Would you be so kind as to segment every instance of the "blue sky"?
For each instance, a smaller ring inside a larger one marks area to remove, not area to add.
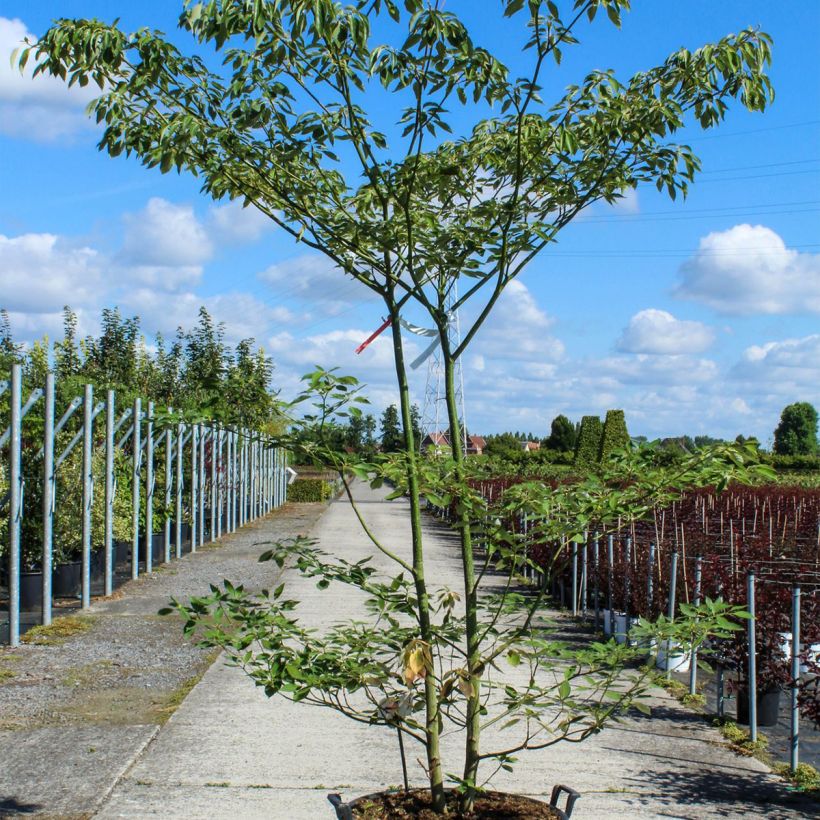
[[[581,41],[545,82],[548,101],[593,68],[614,68],[622,78],[654,65],[680,46],[692,48],[749,25],[758,25],[775,38],[772,78],[778,98],[764,116],[734,108],[720,129],[683,135],[702,157],[704,170],[685,203],[672,203],[651,189],[640,189],[615,207],[596,206],[581,218],[511,286],[464,359],[467,421],[474,432],[526,429],[544,435],[557,412],[574,418],[621,406],[633,435],[754,434],[768,442],[783,406],[798,399],[820,405],[820,93],[815,64],[820,2],[799,0],[783,4],[740,0],[694,2],[638,2],[619,33],[606,24],[581,29]],[[8,308],[16,335],[28,339],[60,333],[62,304],[77,309],[83,331],[94,332],[101,307],[119,305],[124,314],[139,314],[148,335],[193,324],[200,303],[225,323],[230,341],[253,335],[275,360],[277,387],[292,395],[300,375],[316,363],[353,373],[366,382],[376,410],[394,400],[388,339],[382,338],[358,358],[352,351],[381,321],[380,305],[367,292],[250,211],[203,198],[194,179],[143,169],[135,160],[111,159],[96,150],[97,131],[82,114],[89,92],[68,92],[57,82],[13,75],[7,57],[22,36],[41,34],[55,16],[119,17],[127,30],[144,25],[173,32],[179,7],[175,2],[120,3],[83,0],[32,3],[6,0],[0,8],[0,305]],[[496,27],[475,15],[475,38],[495,48],[515,68],[519,63],[510,26]],[[424,367],[413,376],[416,399],[423,401]],[[451,0],[452,11],[477,6]],[[173,35],[180,46],[192,47],[183,35]]]

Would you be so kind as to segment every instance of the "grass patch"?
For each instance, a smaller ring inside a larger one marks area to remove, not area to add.
[[[792,772],[787,763],[776,764],[774,768],[776,772],[794,785],[797,790],[804,792],[818,795],[820,798],[820,772],[814,767],[809,764],[803,763],[798,764],[796,771]]]
[[[36,626],[26,632],[21,638],[22,643],[45,646],[61,644],[71,638],[89,631],[95,620],[89,616],[72,615],[57,618],[48,626]]]
[[[12,670],[5,668],[0,667],[0,685],[14,678],[15,674]]]
[[[758,738],[755,742],[750,739],[748,732],[732,720],[716,718],[713,722],[733,750],[744,756],[754,756],[768,762],[765,755],[768,744],[768,740],[762,733],[758,733]]]
[[[656,673],[652,675],[655,683],[684,705],[699,711],[705,710],[706,700],[703,695],[698,693],[694,694],[690,694],[688,686],[674,678],[667,679],[663,673]]]

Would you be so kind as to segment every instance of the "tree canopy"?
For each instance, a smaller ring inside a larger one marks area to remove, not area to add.
[[[807,402],[798,402],[788,405],[783,409],[779,423],[774,432],[774,452],[779,455],[815,455],[818,451],[817,429],[818,421],[818,414],[813,405]]]

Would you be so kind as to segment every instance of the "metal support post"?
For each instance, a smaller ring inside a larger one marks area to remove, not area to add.
[[[614,603],[613,590],[614,570],[613,566],[614,562],[614,536],[610,534],[607,541],[608,577],[607,581],[608,585],[607,596],[610,625],[609,632],[610,637],[614,637],[615,625]]]
[[[748,681],[747,679],[750,735],[750,740],[755,743],[758,739],[757,726],[757,699],[756,648],[755,597],[755,574],[749,571],[747,579],[747,609],[750,615],[748,622]]]
[[[678,559],[678,551],[673,549],[670,560],[670,582],[668,606],[668,617],[670,621],[675,619],[677,575]],[[666,657],[665,662],[667,679],[671,678],[672,655],[673,649],[671,640],[667,640],[666,645]]]
[[[693,646],[691,650],[691,656],[689,678],[689,693],[694,696],[697,692],[697,673],[698,651],[697,646]],[[695,561],[695,584],[693,600],[695,607],[699,606],[701,602],[702,588],[702,557],[698,556]]]
[[[165,427],[164,436],[165,461],[164,468],[164,481],[165,485],[164,502],[165,513],[164,518],[164,535],[163,539],[164,549],[164,559],[166,563],[171,561],[171,521],[170,514],[172,494],[173,455],[173,437],[170,425]]]
[[[578,545],[576,542],[572,542],[572,615],[577,617],[578,609]]]
[[[207,433],[203,425],[199,425],[199,453],[198,492],[199,536],[198,545],[201,546],[205,543],[205,446],[205,440]]]
[[[9,645],[14,646],[19,645],[21,544],[21,521],[23,513],[23,478],[21,469],[22,373],[21,364],[13,364],[11,376],[10,417],[10,466],[9,470],[10,488],[8,577],[9,575]]]
[[[221,539],[223,526],[224,494],[224,482],[225,482],[223,453],[224,451],[224,428],[220,425],[218,429],[217,437],[218,445],[218,466],[217,497],[216,504],[217,508],[216,536]]]
[[[217,474],[216,470],[217,448],[217,427],[212,427],[210,433],[210,537],[209,541],[214,541],[216,537],[217,500],[217,491],[216,480]]]
[[[134,401],[133,414],[133,446],[132,469],[132,539],[131,576],[133,580],[139,577],[139,518],[140,496],[140,465],[142,448],[141,443],[141,432],[140,425],[142,412],[141,407],[141,400],[138,396]]]
[[[145,547],[145,572],[150,573],[153,569],[153,510],[154,476],[153,423],[154,406],[153,402],[149,401],[147,407],[146,434],[146,504],[144,541]]]
[[[49,371],[46,376],[44,418],[43,464],[43,532],[42,555],[42,624],[46,626],[52,623],[52,561],[54,498],[54,423],[55,385],[53,372]]]
[[[199,425],[195,424],[192,428],[191,443],[191,502],[190,506],[191,516],[191,552],[196,552],[198,543],[197,527],[198,525],[198,495],[197,491],[198,479],[197,459],[198,453]]]
[[[183,483],[183,451],[185,427],[180,421],[177,425],[176,444],[175,467],[175,555],[177,559],[181,558],[182,552]]]
[[[110,596],[113,591],[114,558],[113,553],[113,523],[114,501],[114,462],[115,410],[115,390],[108,389],[106,397],[105,446],[105,467],[104,490],[105,494],[104,531],[104,596]]]
[[[93,498],[93,470],[92,465],[93,421],[93,388],[92,384],[85,384],[84,389],[83,416],[83,440],[82,463],[83,476],[82,497],[82,562],[81,605],[83,609],[90,608],[91,564],[91,518]]]
[[[582,614],[586,617],[588,606],[588,534],[584,531],[584,540],[581,552],[581,604]]]
[[[798,585],[792,589],[792,631],[791,654],[791,674],[792,678],[790,696],[790,772],[796,773],[799,763],[799,700],[800,651],[801,613],[801,589]]]

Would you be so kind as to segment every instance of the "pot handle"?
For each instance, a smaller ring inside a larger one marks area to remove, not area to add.
[[[352,810],[348,804],[342,802],[341,794],[337,793],[332,793],[327,795],[327,799],[335,809],[337,820],[353,820]]]
[[[567,819],[571,817],[575,802],[581,796],[578,792],[564,785],[554,785],[552,792],[549,806],[558,812],[560,816]],[[562,792],[565,792],[567,796],[565,806],[563,810],[558,807],[558,801]]]

